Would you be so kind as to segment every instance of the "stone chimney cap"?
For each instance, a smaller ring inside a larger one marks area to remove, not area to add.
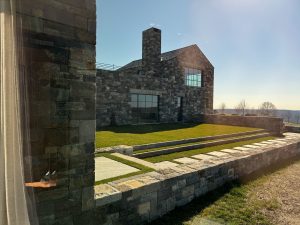
[[[161,30],[157,28],[153,27],[150,28],[142,32],[154,31],[155,32],[161,32]]]

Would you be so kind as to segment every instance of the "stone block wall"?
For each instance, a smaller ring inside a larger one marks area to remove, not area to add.
[[[98,220],[98,224],[110,224],[135,225],[146,224],[166,214],[176,208],[184,205],[196,198],[202,196],[231,181],[248,177],[255,173],[261,172],[273,166],[277,166],[282,163],[300,157],[300,135],[285,138],[250,147],[237,150],[231,150],[230,156],[224,152],[218,157],[213,157],[214,159],[199,161],[198,163],[184,164],[171,168],[149,173],[142,175],[113,182],[95,187],[96,201],[96,208],[95,213]]]
[[[19,2],[17,10],[18,16],[22,21],[21,31],[23,35],[23,51],[25,60],[22,65],[22,70],[28,92],[26,105],[29,111],[29,134],[30,151],[24,156],[27,173],[32,168],[32,177],[27,175],[26,182],[39,181],[49,169],[57,172],[57,186],[52,188],[32,190],[35,196],[37,205],[37,212],[40,224],[84,224],[89,224],[88,218],[94,206],[94,152],[95,118],[95,98],[96,90],[95,81],[96,77],[95,62],[96,26],[96,0],[23,0]]]
[[[271,133],[278,136],[282,135],[282,134],[284,130],[284,126],[283,119],[281,118],[272,117],[250,116],[236,116],[232,115],[228,116],[220,115],[207,114],[205,115],[200,115],[194,118],[194,121],[199,122],[212,124],[216,124],[229,125],[235,126],[252,127],[265,129],[269,131]]]
[[[286,133],[287,132],[300,133],[300,126],[286,125],[285,128]]]

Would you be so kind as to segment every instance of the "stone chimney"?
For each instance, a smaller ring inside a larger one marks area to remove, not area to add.
[[[142,61],[143,69],[144,73],[150,73],[156,75],[158,75],[160,66],[161,58],[161,30],[153,27],[144,31],[143,32],[143,42],[142,57]]]

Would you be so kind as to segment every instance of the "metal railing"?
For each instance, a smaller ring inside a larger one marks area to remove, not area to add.
[[[119,69],[120,68],[122,67],[120,66],[119,66],[112,64],[100,63],[96,63],[96,68],[99,69],[114,71]]]

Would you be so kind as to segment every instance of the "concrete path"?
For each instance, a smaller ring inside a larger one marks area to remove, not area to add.
[[[137,169],[124,164],[110,159],[105,157],[96,157],[95,160],[95,182],[100,181],[105,179],[117,177],[123,175],[130,174],[128,173],[138,172],[139,170]]]

